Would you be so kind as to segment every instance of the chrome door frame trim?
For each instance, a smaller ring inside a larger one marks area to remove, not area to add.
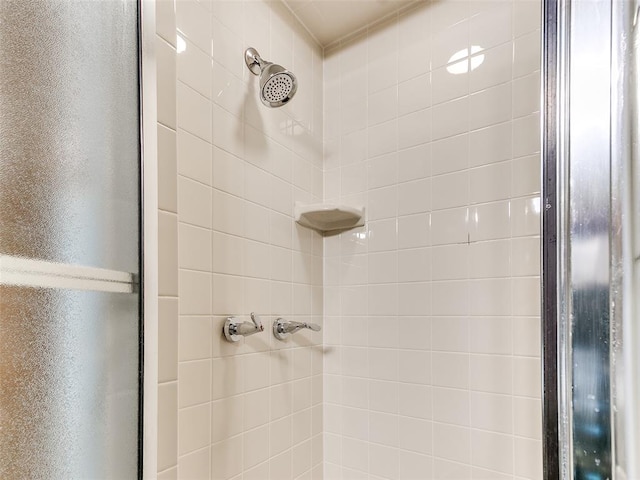
[[[541,221],[542,240],[541,245],[541,287],[542,311],[541,326],[542,363],[543,479],[548,480],[559,480],[560,476],[559,410],[558,353],[558,286],[563,283],[560,278],[558,243],[558,204],[559,198],[557,190],[558,176],[558,144],[562,136],[558,129],[561,124],[559,117],[560,113],[559,43],[561,39],[559,29],[561,0],[544,0],[542,21],[542,77],[541,90],[542,118],[541,133],[542,137],[541,180],[542,201],[544,206]]]
[[[583,3],[570,0],[545,0],[543,62],[543,102],[544,106],[542,187],[544,202],[542,255],[543,269],[543,406],[545,479],[570,479],[595,469],[610,478],[625,479],[627,471],[623,445],[629,443],[628,434],[614,427],[622,424],[624,411],[616,413],[616,388],[624,388],[623,378],[630,377],[623,369],[631,365],[627,353],[615,348],[630,331],[622,331],[629,309],[628,303],[632,292],[622,281],[629,275],[624,272],[625,248],[630,229],[624,221],[630,216],[629,171],[629,112],[624,109],[629,92],[625,72],[626,27],[633,16],[626,3],[607,0]],[[599,373],[588,374],[594,365]]]
[[[572,469],[568,472],[572,478],[585,478],[592,475],[601,478],[613,478],[615,467],[612,451],[613,428],[612,419],[611,307],[612,211],[612,119],[616,114],[611,102],[613,45],[612,40],[612,14],[618,0],[575,1],[571,2],[567,50],[568,87],[565,93],[569,100],[566,120],[568,153],[564,163],[569,174],[563,195],[567,202],[567,209],[562,211],[567,221],[566,249],[568,290],[563,292],[568,307],[561,317],[563,330],[567,331],[566,355],[566,367],[558,373],[564,377],[566,397],[560,400],[570,422],[569,437],[560,437],[561,444],[570,441],[574,444],[571,450]]]
[[[157,130],[157,78],[155,44],[156,20],[155,0],[139,0],[140,107],[141,149],[141,270],[141,352],[140,419],[139,478],[152,479],[157,478],[157,425],[158,403],[157,383],[158,375],[158,189]]]

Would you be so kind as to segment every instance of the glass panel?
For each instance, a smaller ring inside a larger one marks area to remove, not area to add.
[[[133,272],[138,269],[139,116],[138,97],[137,2],[130,0],[91,1],[59,0],[1,0],[0,8],[0,253]]]
[[[138,295],[72,291],[0,286],[0,433],[0,478],[38,478],[57,479],[88,478],[137,478],[138,400]]]
[[[1,0],[0,13],[0,254],[135,273],[139,270],[139,185],[140,181],[138,47],[138,2],[131,0]],[[137,478],[138,471],[139,295],[8,286],[0,284],[0,478]]]

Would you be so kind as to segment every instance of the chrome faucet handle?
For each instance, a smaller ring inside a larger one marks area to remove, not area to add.
[[[264,329],[262,322],[259,316],[253,312],[251,312],[250,317],[257,329],[258,327],[259,331],[263,331]]]
[[[305,323],[305,328],[311,329],[313,331],[317,331],[315,332],[321,331],[321,327],[317,324],[313,323]]]
[[[302,329],[306,328],[316,332],[321,330],[321,327],[319,325],[312,323],[287,321],[282,318],[278,318],[273,324],[273,332],[274,336],[280,340],[285,340],[287,336],[292,334]]]
[[[231,342],[238,342],[242,336],[247,336],[262,332],[264,328],[259,317],[253,313],[251,313],[251,318],[252,322],[240,322],[234,317],[227,317],[223,330],[226,339]]]

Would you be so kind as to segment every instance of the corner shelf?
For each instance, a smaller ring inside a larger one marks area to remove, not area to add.
[[[363,226],[365,223],[364,215],[365,211],[364,207],[359,208],[350,206],[327,203],[321,203],[305,205],[296,202],[294,210],[295,218],[296,222],[302,226],[314,229],[323,232],[328,232],[338,230],[343,230]]]

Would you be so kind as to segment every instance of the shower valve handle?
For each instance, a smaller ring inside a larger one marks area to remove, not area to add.
[[[263,331],[264,329],[261,320],[259,316],[253,312],[250,315],[253,322],[256,328],[260,330],[258,331]]]
[[[287,336],[296,332],[302,329],[309,329],[316,332],[321,330],[320,326],[314,323],[303,323],[299,322],[287,321],[282,318],[278,318],[273,324],[273,330],[274,336],[280,340],[285,340]]]
[[[231,342],[238,342],[242,336],[249,336],[264,331],[264,327],[259,316],[252,312],[251,317],[252,322],[240,322],[234,317],[228,317],[225,323],[223,330],[226,339]]]

